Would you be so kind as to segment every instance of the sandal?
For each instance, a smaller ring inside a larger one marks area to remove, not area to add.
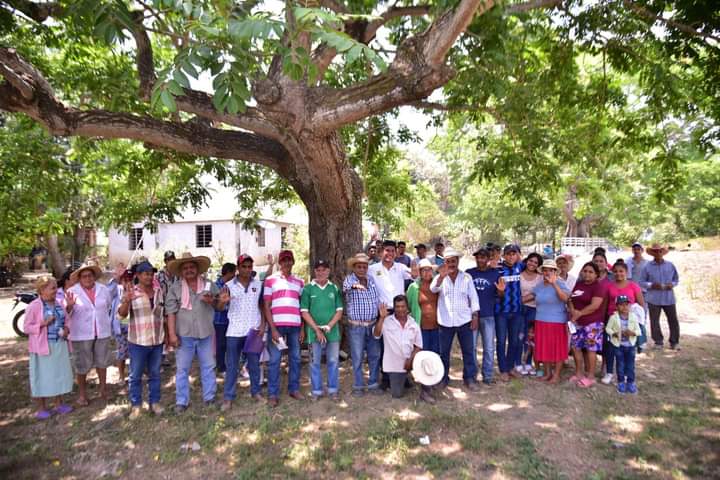
[[[60,404],[53,409],[53,412],[58,414],[61,415],[67,414],[73,411],[73,410],[72,406],[65,404]]]
[[[50,418],[51,418],[52,414],[50,411],[44,409],[37,412],[36,411],[35,418],[38,420],[46,420]]]
[[[573,375],[573,376],[569,378],[568,382],[571,383],[577,383],[585,377],[578,375]]]
[[[78,398],[76,402],[76,404],[80,407],[85,407],[89,405],[89,401],[85,398]]]
[[[586,377],[577,382],[577,386],[581,388],[589,388],[591,387],[596,383],[595,380]]]

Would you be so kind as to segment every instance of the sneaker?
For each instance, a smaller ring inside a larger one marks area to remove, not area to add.
[[[526,376],[529,374],[529,366],[525,365],[523,366],[515,367],[520,369],[518,370],[521,375]]]
[[[536,376],[536,371],[532,365],[526,365],[524,369],[525,373],[525,374],[534,376],[535,374]]]
[[[665,346],[661,343],[659,343],[654,344],[653,348],[657,350],[662,350],[664,347]]]
[[[621,394],[627,393],[626,392],[626,384],[621,382],[622,383],[618,383],[617,388],[617,392]]]
[[[678,344],[671,344],[670,347],[670,349],[676,351],[680,351],[681,349],[680,345]]]
[[[364,390],[360,389],[353,389],[351,393],[352,396],[357,397],[363,397],[365,394]]]
[[[159,416],[163,414],[165,410],[159,403],[155,403],[150,405],[150,410],[154,415]]]
[[[241,378],[245,379],[249,379],[249,373],[246,367],[244,365],[240,373]]]
[[[629,382],[626,387],[626,392],[634,395],[638,393],[638,390],[636,384],[633,382]]]
[[[606,373],[601,380],[602,383],[606,385],[611,385],[609,384],[613,383],[614,375],[610,373]]]
[[[133,406],[131,410],[129,417],[130,420],[135,420],[139,419],[142,414],[142,410],[140,406]]]

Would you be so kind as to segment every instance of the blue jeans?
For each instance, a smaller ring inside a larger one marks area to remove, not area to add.
[[[500,313],[495,316],[495,326],[497,342],[497,356],[500,373],[508,373],[515,365],[516,358],[520,365],[519,358],[522,351],[522,346],[519,336],[523,321],[521,314],[513,312],[514,313]]]
[[[247,337],[227,337],[227,366],[224,385],[224,400],[232,401],[236,399],[237,381],[239,370],[240,359],[243,354],[242,351]],[[254,353],[246,353],[248,371],[250,376],[251,390],[251,395],[255,395],[259,394],[261,390],[260,379],[260,366],[259,364],[260,354]]]
[[[301,365],[300,344],[299,339],[301,327],[276,327],[281,337],[285,337],[288,348],[288,362],[289,366],[288,381],[288,393],[290,394],[299,392],[300,386],[300,371]],[[270,357],[268,363],[268,396],[271,398],[278,398],[280,391],[280,365],[282,353],[277,347],[274,342],[270,341],[267,346]]]
[[[226,354],[227,348],[226,333],[228,328],[228,324],[218,324],[214,324],[215,334],[215,353],[217,370],[222,373],[226,371]]]
[[[523,324],[522,324],[520,357],[517,364],[522,365],[524,364],[531,365],[532,361],[533,352],[531,351],[527,341],[529,328],[531,324],[533,324],[536,318],[536,308],[534,307],[523,305],[522,310]],[[524,362],[522,357],[524,352],[527,356]]]
[[[215,358],[213,347],[213,336],[200,338],[180,336],[180,345],[176,352],[176,405],[188,406],[190,400],[189,389],[189,374],[193,359],[197,355],[199,363],[203,396],[204,401],[214,401],[216,393]]]
[[[615,358],[617,363],[617,373],[618,375],[617,380],[618,384],[626,382],[629,383],[635,383],[635,366],[636,346],[622,346],[616,347],[613,346]]]
[[[454,338],[456,334],[461,348],[463,363],[463,379],[466,384],[476,383],[477,369],[475,354],[473,347],[473,332],[470,327],[471,322],[468,322],[458,327],[449,327],[439,326],[440,354],[445,370],[442,382],[447,385],[449,381],[449,377],[450,355]]]
[[[143,393],[142,380],[143,374],[147,368],[149,378],[148,382],[149,392],[149,404],[154,404],[160,402],[161,390],[161,384],[160,371],[163,345],[147,346],[143,346],[129,343],[128,348],[130,359],[130,370],[129,393],[130,402],[133,407],[141,406]]]
[[[368,389],[375,389],[379,388],[378,380],[380,371],[380,340],[375,338],[372,332],[374,325],[364,326],[348,325],[347,333],[348,331],[351,354],[352,365],[354,377],[353,390],[361,390],[365,388],[365,383],[363,371],[363,356],[367,350],[367,359],[369,371]]]
[[[438,328],[430,330],[423,329],[421,330],[423,346],[423,350],[432,351],[440,355],[439,330]]]
[[[333,394],[338,392],[339,386],[339,355],[340,341],[321,343],[317,341],[311,344],[311,352],[312,358],[309,366],[312,389],[312,396],[323,396],[322,373],[321,363],[323,351],[325,351],[327,371],[327,390],[328,394]]]
[[[603,333],[603,348],[602,355],[605,362],[605,370],[607,374],[612,374],[614,370],[615,356],[615,349],[614,345],[610,342],[610,338],[607,333]]]
[[[495,349],[495,316],[479,317],[479,331],[481,336],[483,345],[482,366],[482,374],[483,380],[488,382],[492,380]],[[478,338],[476,334],[474,338]]]

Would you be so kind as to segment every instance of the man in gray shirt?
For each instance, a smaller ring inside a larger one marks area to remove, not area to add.
[[[670,330],[670,336],[669,340],[671,349],[679,349],[679,323],[677,315],[674,288],[678,285],[679,279],[678,273],[674,265],[663,258],[668,252],[668,248],[656,243],[646,250],[654,259],[644,267],[641,278],[640,285],[646,291],[645,298],[648,305],[651,324],[651,335],[657,349],[662,348],[664,340],[660,325],[660,316],[661,310],[665,312]]]
[[[176,412],[181,413],[186,410],[190,400],[189,383],[189,372],[196,353],[199,362],[204,401],[206,405],[214,405],[216,392],[215,362],[213,345],[214,329],[213,321],[215,310],[221,311],[229,300],[229,294],[227,289],[220,290],[213,282],[200,276],[208,270],[210,259],[204,256],[194,257],[187,251],[180,258],[169,263],[168,268],[171,274],[179,276],[180,280],[170,285],[165,303],[168,320],[169,344],[177,348],[176,355]]]

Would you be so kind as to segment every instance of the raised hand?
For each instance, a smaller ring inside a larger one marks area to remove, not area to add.
[[[222,303],[227,304],[231,300],[229,288],[227,287],[223,287],[220,292],[219,297],[219,301]]]
[[[446,276],[448,272],[448,268],[447,264],[443,263],[438,268],[438,272],[440,276]]]
[[[119,262],[113,271],[113,277],[118,283],[126,271],[126,266],[123,262]]]
[[[66,308],[71,310],[74,306],[76,302],[77,298],[75,294],[73,292],[69,291],[65,291],[65,298]]]
[[[272,254],[267,254],[266,259],[268,264],[273,265],[274,263],[274,258]]]
[[[495,284],[495,286],[498,292],[501,293],[505,291],[505,287],[506,287],[505,281],[503,277],[500,277],[498,281]]]

